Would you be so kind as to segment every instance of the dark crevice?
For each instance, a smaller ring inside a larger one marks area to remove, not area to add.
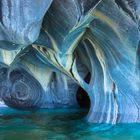
[[[81,87],[79,87],[76,94],[77,104],[78,102],[79,107],[86,110],[86,115],[89,111],[90,107],[91,104],[90,99],[87,92]],[[92,74],[88,73],[85,78],[84,80],[88,83],[90,82],[91,75]]]
[[[88,85],[90,83],[91,77],[91,73],[89,71],[84,80]]]
[[[76,97],[78,103],[81,108],[89,109],[90,107],[90,99],[87,93],[83,88],[79,87],[77,92]]]

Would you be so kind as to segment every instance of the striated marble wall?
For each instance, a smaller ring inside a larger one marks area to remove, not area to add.
[[[0,98],[9,106],[24,109],[33,107],[38,108],[74,107],[78,106],[76,99],[76,94],[79,86],[83,88],[87,93],[91,102],[90,109],[87,118],[89,122],[100,123],[120,123],[124,122],[128,123],[133,122],[140,122],[140,42],[139,44],[140,36],[140,1],[138,0],[38,0],[1,0],[0,3]],[[85,77],[88,73],[92,74],[89,82],[85,81]]]

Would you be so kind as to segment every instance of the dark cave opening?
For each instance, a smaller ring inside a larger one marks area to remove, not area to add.
[[[90,99],[87,92],[81,87],[79,87],[77,91],[76,96],[77,101],[80,108],[85,109],[87,113],[88,113],[88,112],[90,108],[90,103],[91,105]],[[91,76],[90,71],[86,76],[84,80],[85,80],[85,82],[89,83],[90,81]]]

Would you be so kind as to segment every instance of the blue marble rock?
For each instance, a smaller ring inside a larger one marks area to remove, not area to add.
[[[0,3],[0,100],[5,102],[6,105],[20,109],[37,108],[57,108],[78,107],[78,103],[76,98],[79,87],[83,88],[90,100],[90,108],[87,117],[87,121],[94,123],[129,123],[140,122],[140,42],[139,44],[140,36],[140,0],[53,0],[1,0]],[[90,75],[87,81],[86,79],[86,75]]]

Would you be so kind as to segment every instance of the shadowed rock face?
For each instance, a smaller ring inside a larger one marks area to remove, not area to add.
[[[89,98],[90,104],[90,109],[87,118],[89,122],[100,123],[105,123],[140,122],[140,53],[139,49],[140,9],[140,4],[139,0],[55,0],[29,0],[31,1],[23,0],[1,0],[0,5],[0,60],[1,64],[0,71],[0,95],[2,100],[9,106],[23,109],[32,108],[30,107],[39,108],[75,107],[79,107],[75,97],[80,86],[83,89]],[[90,74],[90,78],[88,82],[84,79],[89,72]]]
[[[5,84],[6,85],[2,86],[1,91],[2,98],[6,104],[12,107],[21,108],[25,109],[33,107],[40,107],[40,102],[42,98],[43,92],[41,85],[37,82],[35,78],[34,78],[28,73],[23,69],[15,69],[11,71],[8,71]]]

